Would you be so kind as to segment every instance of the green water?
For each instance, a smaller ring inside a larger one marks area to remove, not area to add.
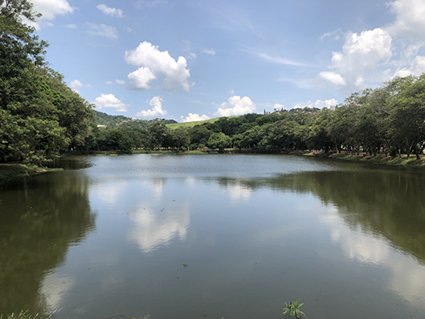
[[[120,315],[157,319],[168,318],[194,319],[199,318],[281,318],[281,309],[285,301],[299,299],[305,303],[304,310],[310,319],[369,318],[425,318],[425,175],[419,172],[397,171],[286,156],[240,155],[206,155],[177,156],[134,155],[130,156],[98,156],[69,159],[63,163],[70,170],[13,181],[0,188],[0,314],[26,309],[36,312],[53,312],[56,318],[108,318]]]

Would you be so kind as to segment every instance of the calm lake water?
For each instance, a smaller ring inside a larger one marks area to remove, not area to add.
[[[81,157],[66,161],[67,168],[88,167],[16,180],[0,188],[0,314],[25,309],[41,312],[55,312],[55,318],[108,318],[119,315],[156,319],[232,318],[237,319],[279,319],[285,301],[298,299],[305,303],[304,310],[310,319],[371,318],[378,319],[425,318],[425,175],[419,172],[389,170],[288,156],[238,155],[132,155]]]

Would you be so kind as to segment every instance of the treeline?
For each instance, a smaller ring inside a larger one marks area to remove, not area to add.
[[[169,129],[165,123],[158,120],[153,122],[135,121],[127,122],[113,128],[96,129],[92,143],[89,148],[99,150],[121,150],[130,151],[135,148],[154,149],[198,149],[211,148],[221,150],[228,148],[258,152],[272,152],[302,150],[321,150],[325,152],[337,152],[346,151],[354,153],[366,152],[372,155],[381,154],[395,156],[403,154],[415,154],[419,158],[425,147],[425,75],[418,77],[397,78],[387,83],[384,87],[353,94],[334,110],[326,109],[321,110],[308,108],[276,111],[268,114],[249,114],[239,117],[221,118],[213,123],[209,122],[186,128]]]
[[[44,58],[45,50],[47,43],[39,39],[35,33],[35,29],[24,22],[24,18],[28,21],[34,21],[39,15],[33,12],[31,3],[26,0],[0,0],[0,162],[27,162],[41,164],[53,158],[62,152],[77,149],[84,146],[88,137],[92,135],[93,112],[89,104],[78,95],[66,86],[61,75],[48,67]]]

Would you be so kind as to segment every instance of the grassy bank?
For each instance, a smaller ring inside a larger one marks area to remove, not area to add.
[[[48,168],[40,167],[33,165],[29,165],[18,163],[11,164],[0,164],[0,183],[10,180],[14,178],[19,177],[29,176],[63,170],[56,168]]]
[[[418,160],[413,154],[409,157],[406,155],[402,155],[402,157],[393,157],[382,155],[377,155],[373,156],[365,154],[361,154],[339,153],[331,153],[327,154],[323,152],[309,152],[302,155],[310,157],[326,158],[338,160],[355,162],[368,163],[376,165],[383,165],[395,167],[400,168],[425,168],[425,157],[423,156]]]

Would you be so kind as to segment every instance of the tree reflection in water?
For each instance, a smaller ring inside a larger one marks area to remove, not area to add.
[[[10,313],[25,309],[36,312],[44,312],[50,310],[47,293],[45,287],[42,292],[41,284],[48,273],[63,261],[69,246],[82,240],[89,230],[94,227],[94,216],[91,211],[88,198],[88,181],[85,176],[71,172],[59,173],[14,181],[0,192],[0,308],[2,313]],[[72,278],[60,281],[66,286],[71,284]]]

